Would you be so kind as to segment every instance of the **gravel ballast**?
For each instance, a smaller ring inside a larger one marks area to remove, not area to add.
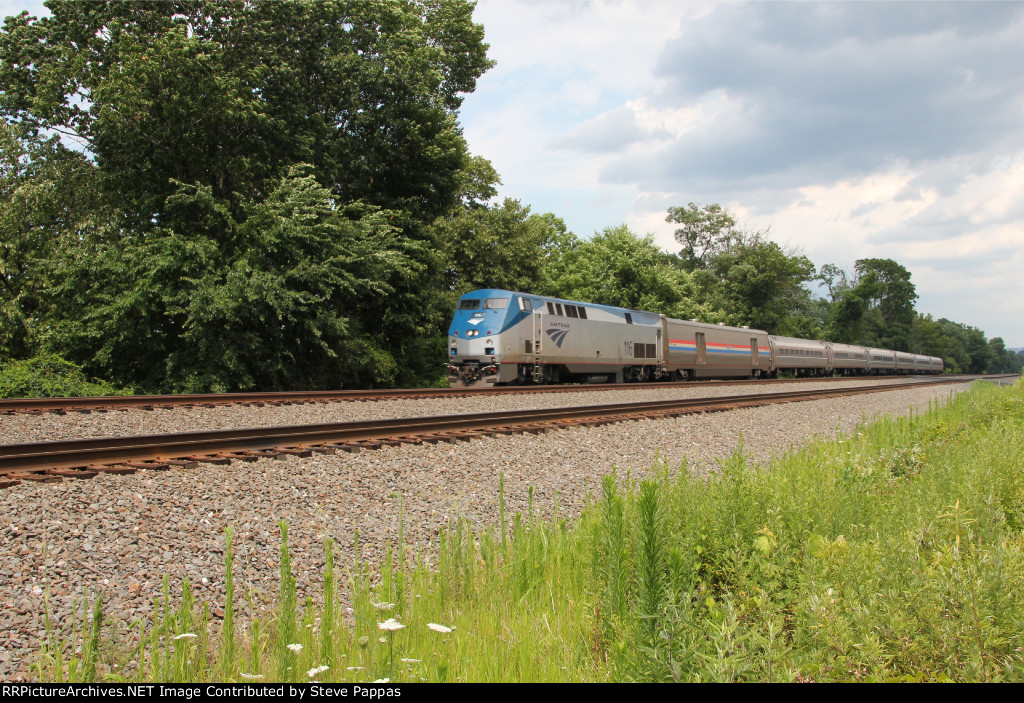
[[[578,514],[587,489],[599,488],[601,477],[613,471],[641,476],[658,456],[677,468],[684,459],[693,471],[709,471],[735,450],[741,432],[746,453],[760,463],[800,445],[813,436],[833,437],[838,429],[850,432],[862,419],[924,410],[967,385],[946,385],[659,420],[560,430],[537,435],[487,437],[464,443],[386,447],[376,451],[274,460],[113,476],[43,485],[28,482],[0,492],[0,680],[29,678],[29,665],[44,633],[43,596],[48,590],[51,618],[59,627],[70,628],[73,600],[104,593],[106,615],[116,630],[150,615],[166,574],[178,595],[182,576],[191,579],[198,600],[220,609],[224,601],[224,529],[234,524],[236,593],[247,587],[258,594],[256,609],[267,608],[278,589],[280,536],[278,521],[287,520],[293,570],[301,597],[321,592],[324,538],[336,540],[339,566],[350,564],[354,531],[358,528],[363,554],[373,560],[397,537],[400,503],[404,512],[407,541],[429,547],[441,526],[460,516],[476,522],[496,523],[499,476],[504,475],[507,514],[525,511],[529,487],[534,487],[534,506],[550,511],[557,493],[560,514]],[[266,424],[290,424],[537,407],[623,402],[621,392],[519,396],[253,408],[212,408],[58,416],[5,416],[0,442],[34,441],[69,437],[174,431]],[[738,395],[736,386],[683,390],[707,395]],[[648,398],[648,391],[628,394],[630,402]]]
[[[231,406],[159,408],[152,410],[112,410],[108,412],[70,413],[64,416],[48,413],[39,415],[15,414],[0,416],[0,444],[202,430],[219,430],[249,427],[366,421],[406,417],[493,412],[521,409],[534,409],[667,400],[677,398],[709,397],[868,385],[882,385],[906,382],[905,377],[824,382],[814,381],[772,385],[742,384],[736,385],[651,388],[620,390],[488,395],[425,399],[399,399],[374,402],[336,402],[257,407]]]

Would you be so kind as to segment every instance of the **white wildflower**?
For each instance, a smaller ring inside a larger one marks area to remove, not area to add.
[[[407,663],[421,663],[422,661],[423,660],[411,658],[402,658],[400,661]]]
[[[303,650],[302,644],[298,643],[294,643],[289,645],[288,643],[287,648],[297,654]]]
[[[175,640],[194,638],[198,635],[191,633],[183,633],[178,635],[173,638]]]
[[[396,631],[404,628],[405,626],[393,618],[391,618],[386,621],[382,623],[378,621],[378,628],[383,630],[392,631]]]
[[[240,672],[240,677],[247,679],[261,679],[265,676],[261,674],[252,674]]]
[[[329,669],[329,665],[323,665],[309,670],[306,675],[310,678],[312,678],[325,671]]]
[[[391,682],[389,678],[382,678],[384,679],[379,679],[374,681],[373,683],[387,683]]]
[[[428,623],[427,626],[430,629],[440,633],[448,633],[452,632],[452,628],[447,627],[436,623]]]
[[[360,671],[364,669],[364,667],[358,666],[350,666],[352,667],[347,667],[346,670],[351,671]]]
[[[383,602],[381,603],[374,603],[373,606],[380,610],[390,610],[394,608],[396,604],[394,603]]]

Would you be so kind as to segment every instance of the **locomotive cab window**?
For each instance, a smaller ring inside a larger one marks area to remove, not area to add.
[[[486,309],[503,309],[507,308],[509,301],[509,297],[497,297],[495,298],[489,298],[485,300],[484,307]]]
[[[533,308],[531,300],[523,298],[518,298],[519,306],[520,311],[532,311]]]
[[[480,308],[480,299],[462,299],[459,304],[459,310],[472,310]]]

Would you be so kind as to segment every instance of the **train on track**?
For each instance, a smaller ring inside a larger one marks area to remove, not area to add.
[[[761,330],[675,319],[656,313],[495,289],[483,289],[462,295],[449,328],[447,369],[448,381],[453,388],[479,385],[633,382],[739,377],[777,377],[781,371],[798,376],[928,374],[942,374],[945,364],[939,358],[883,349],[773,335]]]

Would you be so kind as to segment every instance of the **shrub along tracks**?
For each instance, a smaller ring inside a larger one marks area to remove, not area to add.
[[[695,398],[637,403],[539,409],[352,422],[235,429],[105,438],[96,438],[0,445],[0,489],[26,481],[55,482],[67,478],[90,478],[100,473],[132,473],[139,470],[165,470],[175,466],[193,468],[200,464],[213,465],[293,455],[360,451],[390,445],[464,441],[485,435],[539,433],[574,425],[597,425],[634,420],[673,417],[690,413],[713,412],[771,404],[904,389],[926,384],[963,383],[967,377],[920,378],[904,383],[706,398]]]

